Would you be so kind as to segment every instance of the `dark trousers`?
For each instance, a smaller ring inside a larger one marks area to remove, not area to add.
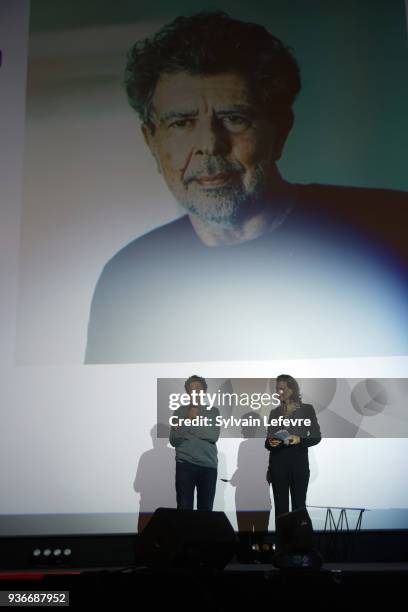
[[[269,469],[270,478],[273,491],[275,510],[275,517],[285,513],[289,512],[289,494],[290,492],[292,511],[306,506],[306,497],[310,474],[307,451],[299,450],[295,448],[288,448],[275,453],[271,458]]]
[[[177,509],[193,509],[194,501],[194,491],[197,487],[197,510],[212,510],[216,490],[217,470],[218,469],[196,465],[186,462],[176,462],[176,485]]]

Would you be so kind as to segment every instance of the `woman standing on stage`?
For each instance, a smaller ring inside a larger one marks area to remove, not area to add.
[[[268,483],[272,484],[275,508],[275,518],[282,514],[289,512],[289,492],[291,497],[292,511],[306,506],[306,497],[310,474],[308,455],[308,447],[318,444],[321,439],[321,434],[315,411],[312,405],[302,403],[298,382],[292,376],[283,374],[276,379],[276,390],[280,397],[280,405],[270,413],[269,420],[282,416],[291,419],[301,419],[301,425],[286,427],[286,433],[279,427],[269,426],[265,446],[269,453]],[[303,425],[306,419],[310,419],[310,425]]]

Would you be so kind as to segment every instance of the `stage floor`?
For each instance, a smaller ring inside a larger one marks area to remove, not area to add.
[[[8,593],[65,593],[71,608],[86,609],[136,609],[141,605],[150,609],[163,609],[167,612],[230,612],[234,610],[250,610],[282,606],[293,609],[318,609],[318,603],[324,604],[324,610],[342,610],[367,609],[368,605],[375,607],[385,594],[392,603],[397,603],[397,598],[405,595],[408,576],[408,562],[366,563],[325,563],[319,571],[304,569],[281,570],[268,563],[229,563],[224,570],[163,568],[155,570],[141,567],[110,567],[41,569],[1,571],[0,576],[0,590],[6,598]]]
[[[33,579],[48,575],[65,576],[85,574],[87,575],[103,573],[104,574],[126,574],[142,572],[150,572],[155,571],[142,567],[112,567],[110,568],[104,567],[86,568],[55,568],[10,570],[4,570],[0,571],[0,580],[21,579]],[[401,572],[408,572],[408,562],[362,562],[358,563],[354,562],[334,562],[332,563],[324,563],[319,571],[321,573],[334,572],[345,572],[349,573],[362,572],[368,573]],[[233,573],[274,572],[278,573],[282,571],[270,563],[244,563],[230,562],[221,573]],[[160,568],[160,572],[168,570],[172,572],[181,571],[183,574],[189,570],[178,570],[174,568]],[[295,570],[298,571],[309,571],[307,570]]]

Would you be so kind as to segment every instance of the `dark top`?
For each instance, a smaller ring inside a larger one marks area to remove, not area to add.
[[[270,453],[270,463],[276,455],[283,452],[290,452],[296,449],[307,453],[308,447],[318,444],[321,440],[321,433],[320,428],[314,408],[311,404],[305,404],[301,403],[296,410],[286,417],[289,419],[310,419],[311,422],[310,426],[302,425],[291,426],[287,427],[283,425],[279,426],[269,426],[267,432],[267,437],[265,441],[265,447]],[[273,447],[269,444],[269,438],[273,438],[274,433],[282,429],[286,429],[290,434],[299,436],[301,439],[300,444],[287,446],[283,444]],[[283,409],[281,405],[272,410],[269,416],[269,421],[283,415]]]
[[[286,220],[278,228],[255,239],[238,244],[212,247],[205,246],[195,232],[187,216],[156,229],[128,244],[107,263],[97,283],[91,306],[85,363],[113,363],[272,359],[277,358],[314,358],[408,354],[408,336],[401,331],[408,328],[407,248],[401,236],[407,226],[401,222],[408,209],[407,194],[390,191],[319,186],[296,186],[296,204]],[[346,226],[341,219],[349,219]]]

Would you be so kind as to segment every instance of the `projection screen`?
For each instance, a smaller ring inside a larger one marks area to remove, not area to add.
[[[175,452],[168,442],[168,407],[159,393],[183,392],[183,381],[194,373],[207,378],[213,391],[274,392],[276,376],[286,372],[298,379],[305,399],[314,406],[326,435],[309,453],[311,475],[307,500],[315,529],[323,528],[326,507],[365,508],[362,529],[408,529],[408,492],[404,468],[408,464],[407,425],[408,310],[407,259],[403,236],[407,210],[406,146],[408,94],[404,77],[407,70],[407,22],[404,2],[288,3],[281,0],[265,3],[219,1],[216,8],[237,20],[260,24],[289,47],[299,66],[302,86],[293,105],[294,118],[276,165],[280,177],[301,200],[299,221],[292,221],[292,200],[277,219],[276,242],[247,241],[242,249],[231,241],[219,247],[203,243],[188,222],[189,208],[174,197],[165,165],[128,102],[124,82],[126,55],[135,42],[150,37],[179,16],[190,16],[215,6],[156,3],[154,8],[121,2],[87,5],[65,2],[57,16],[51,2],[3,1],[0,6],[1,62],[0,68],[2,297],[1,302],[1,485],[0,529],[1,535],[136,533],[140,512],[149,515],[159,506],[175,507]],[[268,460],[263,437],[245,438],[239,427],[218,439],[218,478],[214,509],[225,511],[236,530],[238,512],[269,512],[268,527],[274,530],[273,501],[265,476]],[[250,167],[243,156],[235,163]]]

